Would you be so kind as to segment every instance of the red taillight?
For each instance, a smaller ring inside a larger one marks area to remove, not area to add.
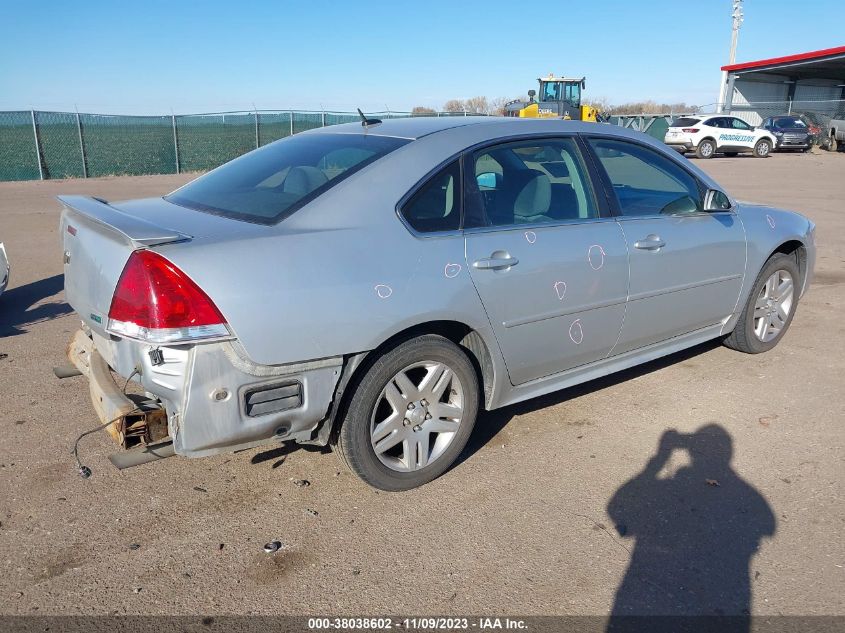
[[[682,128],[682,131],[686,133],[696,133],[700,130],[696,128]]]
[[[151,251],[143,250],[133,252],[126,264],[117,284],[109,312],[109,330],[117,334],[162,343],[228,336],[229,332],[225,319],[211,300],[192,280],[167,259]]]

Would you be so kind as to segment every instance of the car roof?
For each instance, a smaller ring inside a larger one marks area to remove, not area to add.
[[[411,139],[415,139],[444,130],[471,125],[479,125],[492,120],[501,120],[501,117],[469,116],[455,116],[432,117],[426,116],[382,119],[380,123],[365,126],[360,122],[355,122],[328,126],[309,131],[308,134],[319,133],[348,134],[365,134],[377,136],[388,136]]]
[[[413,117],[390,119],[385,119],[380,123],[364,127],[361,123],[356,122],[329,126],[312,130],[307,134],[363,134],[404,138],[414,140],[440,132],[473,126],[495,126],[497,133],[512,131],[516,133],[525,132],[560,131],[564,129],[571,132],[595,130],[595,123],[556,119],[535,119],[495,116],[446,116],[444,117]]]

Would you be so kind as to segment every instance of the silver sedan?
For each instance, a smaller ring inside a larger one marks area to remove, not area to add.
[[[298,134],[245,155],[160,198],[111,203],[79,196],[61,196],[66,295],[83,322],[70,347],[70,359],[88,378],[96,412],[124,449],[110,457],[121,468],[175,453],[194,458],[283,440],[333,446],[351,469],[367,483],[385,490],[405,490],[428,482],[448,469],[464,448],[481,409],[492,410],[596,378],[717,338],[748,354],[768,351],[782,339],[811,280],[815,257],[814,224],[798,213],[741,203],[690,162],[645,135],[608,125],[565,121],[462,117],[405,119],[340,125]],[[126,397],[110,372],[139,383],[141,395]]]

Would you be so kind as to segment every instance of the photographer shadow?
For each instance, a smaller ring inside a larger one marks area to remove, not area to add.
[[[690,435],[667,430],[661,438],[657,452],[639,474],[619,488],[608,504],[607,511],[620,536],[635,540],[628,569],[617,591],[607,631],[668,631],[697,630],[709,619],[719,620],[717,628],[724,631],[749,631],[752,593],[749,564],[762,539],[776,533],[776,519],[763,495],[740,477],[730,465],[733,451],[731,435],[719,424],[708,424]],[[680,467],[674,475],[661,477],[674,450],[687,451],[690,465]]]

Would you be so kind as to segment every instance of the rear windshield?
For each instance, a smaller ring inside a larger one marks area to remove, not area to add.
[[[699,118],[686,117],[682,117],[676,119],[672,122],[670,127],[687,127],[692,126],[700,122]]]
[[[223,165],[167,196],[167,200],[179,205],[243,221],[269,224],[277,222],[320,195],[345,178],[369,164],[407,143],[407,139],[357,134],[304,134],[294,136],[268,145]]]
[[[803,128],[807,125],[800,119],[796,117],[776,117],[773,122],[776,127],[780,127],[785,128],[794,127]]]

